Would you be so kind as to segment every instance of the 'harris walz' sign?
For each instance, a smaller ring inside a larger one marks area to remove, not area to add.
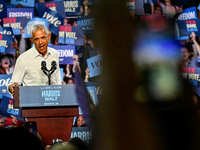
[[[92,137],[92,133],[89,131],[87,127],[73,127],[72,130],[71,134],[71,138],[73,138],[77,137],[84,141],[86,144],[90,144],[89,143]]]
[[[15,17],[13,18],[3,18],[3,26],[6,27],[11,27],[14,35],[20,35],[20,30],[23,29],[23,26],[24,28],[29,19],[26,17]]]
[[[78,104],[76,97],[75,90],[75,85],[51,85],[47,86],[27,86],[25,87],[21,86],[19,87],[20,103],[20,107],[26,107],[45,106],[77,106]]]
[[[95,21],[94,17],[90,16],[85,16],[83,17],[77,18],[77,23],[79,27],[81,27],[87,31],[92,30],[94,29]]]
[[[67,16],[71,15],[76,16],[76,15],[80,15],[83,13],[80,11],[81,5],[81,0],[65,0],[63,1],[64,3],[65,12]]]
[[[65,44],[80,45],[84,45],[84,39],[83,41],[85,31],[80,27],[72,26],[65,25],[61,25],[60,27],[59,25],[59,39],[58,43],[61,44]]]

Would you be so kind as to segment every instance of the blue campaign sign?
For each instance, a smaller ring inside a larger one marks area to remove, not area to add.
[[[85,32],[81,27],[79,27],[66,25],[62,25],[60,26],[59,27],[59,39],[58,43],[61,44],[79,45],[84,45],[84,38],[83,40]]]
[[[15,40],[15,39],[13,35],[10,35],[0,34],[0,53],[13,54],[15,54],[16,50],[17,49],[11,48],[11,43],[16,41]]]
[[[93,77],[101,74],[102,60],[102,55],[101,54],[96,56],[95,56],[88,59],[87,58],[87,63],[90,70],[90,77]]]
[[[81,15],[82,14],[81,9],[81,0],[66,0],[62,1],[64,2],[64,7],[66,15],[67,16],[74,16]]]
[[[55,51],[56,49],[59,55],[59,64],[73,64],[73,56],[76,52],[75,50],[75,46],[57,45],[59,46],[49,46],[55,49]]]
[[[17,109],[13,107],[13,99],[9,98],[10,97],[3,96],[0,104],[0,115],[2,115],[6,117],[9,117],[14,116],[18,119],[16,120],[23,120],[21,116],[21,109]]]
[[[179,15],[178,20],[191,20],[198,19],[196,8],[197,7],[191,7],[186,9]]]
[[[63,24],[63,19],[59,14],[54,11],[50,10],[49,8],[45,8],[42,14],[40,14],[40,17],[45,19],[48,20],[49,24],[49,30],[56,35],[58,35],[59,27],[59,25]]]
[[[35,1],[36,0],[11,0],[11,4],[18,5],[18,4],[22,4],[24,6],[30,7],[34,7]]]
[[[93,30],[94,29],[95,21],[94,17],[92,16],[85,16],[77,18],[77,22],[78,26],[83,28],[84,30],[88,31],[89,30]]]
[[[0,19],[6,17],[7,15],[7,10],[5,2],[5,0],[1,0],[0,3]]]
[[[32,27],[36,24],[42,24],[46,26],[48,29],[48,21],[46,19],[40,18],[32,18],[34,19],[30,19],[27,23],[25,27],[25,34],[23,34],[23,38],[30,38],[31,36],[31,31]]]
[[[0,94],[4,94],[8,93],[7,89],[7,85],[8,85],[11,79],[12,75],[10,75],[0,74]]]
[[[34,18],[34,8],[7,8],[7,18],[14,17],[28,17],[26,18],[30,19]]]
[[[88,86],[86,87],[90,95],[92,100],[93,100],[94,105],[97,105],[98,104],[98,100],[95,86]]]
[[[49,8],[50,10],[54,11],[63,18],[66,18],[65,10],[63,1],[53,1],[49,2],[43,3],[38,3],[36,4],[39,14],[39,15],[43,14],[43,12],[45,8]]]
[[[29,19],[26,17],[16,17],[14,18],[3,18],[3,26],[6,27],[11,27],[14,35],[20,35],[20,30],[24,28]]]
[[[195,32],[198,37],[200,36],[199,28],[200,26],[200,21],[199,19],[197,20],[179,20],[177,21],[179,32],[179,37],[189,36],[191,35],[191,31]]]

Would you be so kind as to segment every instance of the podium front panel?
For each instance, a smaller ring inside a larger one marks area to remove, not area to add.
[[[20,107],[33,107],[52,106],[77,106],[78,104],[76,95],[75,90],[75,85],[51,85],[47,86],[20,86],[19,89],[19,99]]]

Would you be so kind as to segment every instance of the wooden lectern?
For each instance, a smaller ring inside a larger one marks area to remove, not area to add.
[[[73,124],[74,116],[77,116],[79,114],[78,105],[76,98],[75,89],[75,85],[58,85],[54,86],[50,85],[48,86],[23,86],[15,87],[14,100],[14,107],[21,108],[22,112],[22,117],[27,119],[29,121],[36,121],[37,125],[37,131],[40,135],[43,141],[44,145],[50,145],[53,139],[61,139],[64,141],[68,141],[70,137]]]

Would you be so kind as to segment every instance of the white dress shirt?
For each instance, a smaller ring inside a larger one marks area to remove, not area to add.
[[[19,56],[16,62],[16,63],[12,77],[12,78],[9,84],[10,85],[14,83],[17,83],[18,85],[29,86],[33,86],[48,85],[48,78],[43,72],[41,69],[41,63],[42,61],[46,61],[46,66],[49,71],[51,68],[51,63],[52,61],[56,61],[57,68],[51,76],[51,85],[60,85],[62,84],[60,71],[59,66],[59,57],[57,52],[55,49],[48,47],[47,50],[45,57],[42,57],[42,55],[38,53],[38,52],[35,47],[35,46],[30,49]]]

